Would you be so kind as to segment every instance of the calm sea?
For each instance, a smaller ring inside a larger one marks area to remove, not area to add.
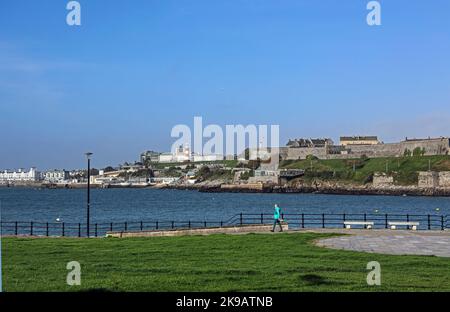
[[[285,213],[356,213],[423,214],[450,215],[450,198],[440,197],[411,197],[326,195],[312,194],[253,194],[231,193],[200,193],[195,191],[144,189],[93,189],[91,193],[91,214],[92,222],[110,222],[152,220],[225,220],[238,213],[272,213],[273,204],[278,203]],[[86,191],[75,189],[37,189],[15,188],[0,188],[0,198],[3,221],[25,221],[54,222],[57,218],[66,222],[84,222],[86,208]]]

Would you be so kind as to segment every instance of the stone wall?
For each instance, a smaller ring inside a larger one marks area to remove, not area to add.
[[[450,187],[450,171],[442,171],[444,172],[439,172],[439,186],[442,187]]]
[[[390,176],[385,173],[375,173],[373,179],[373,186],[386,186],[393,185],[394,183],[394,177],[392,176]]]
[[[273,225],[267,224],[263,225],[247,225],[239,226],[217,227],[190,229],[165,230],[145,231],[138,231],[116,232],[109,232],[105,235],[108,237],[124,238],[131,237],[147,237],[170,236],[200,235],[206,235],[222,233],[225,234],[246,233],[271,232]],[[289,230],[287,222],[282,222],[283,231]],[[278,225],[276,230],[279,230]]]
[[[279,184],[279,177],[277,176],[257,176],[253,177],[250,177],[247,181],[251,184],[261,183],[266,184]]]
[[[436,172],[431,171],[428,171],[424,172],[419,172],[418,181],[418,186],[424,188],[434,188],[439,186],[439,174]]]
[[[282,157],[282,159],[293,160],[306,159],[307,156],[312,155],[320,159],[326,159],[328,153],[327,152],[327,148],[325,147],[308,147],[304,148],[282,148],[280,149],[280,153]]]
[[[261,183],[248,183],[246,184],[223,184],[219,187],[222,189],[226,189],[239,190],[239,189],[246,190],[263,190],[263,184]]]
[[[436,155],[448,155],[450,152],[450,142],[448,138],[440,138],[436,139],[429,139],[404,141],[397,143],[392,143],[372,145],[349,145],[345,147],[347,154],[329,154],[329,147],[315,148],[280,148],[280,155],[283,160],[293,160],[304,159],[309,155],[313,155],[320,159],[340,159],[359,158],[364,155],[370,158],[383,157],[397,157],[404,156],[405,150],[409,150],[412,154],[415,148],[424,149],[425,156]]]

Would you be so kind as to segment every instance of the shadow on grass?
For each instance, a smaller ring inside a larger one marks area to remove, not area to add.
[[[307,275],[302,275],[300,276],[300,280],[311,286],[328,285],[339,285],[343,283],[328,280],[325,278],[319,275],[313,274],[305,274]]]

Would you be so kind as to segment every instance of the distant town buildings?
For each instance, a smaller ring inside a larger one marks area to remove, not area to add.
[[[24,171],[24,169],[20,169],[12,171],[6,170],[2,172],[0,172],[0,182],[31,182],[38,181],[40,175],[38,171],[35,170],[37,169],[33,167],[28,171]]]

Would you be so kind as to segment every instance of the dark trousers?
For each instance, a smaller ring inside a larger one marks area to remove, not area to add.
[[[283,231],[282,226],[282,225],[279,219],[275,219],[274,222],[272,231],[275,231],[276,225],[278,224],[280,228],[280,232],[281,232]]]

